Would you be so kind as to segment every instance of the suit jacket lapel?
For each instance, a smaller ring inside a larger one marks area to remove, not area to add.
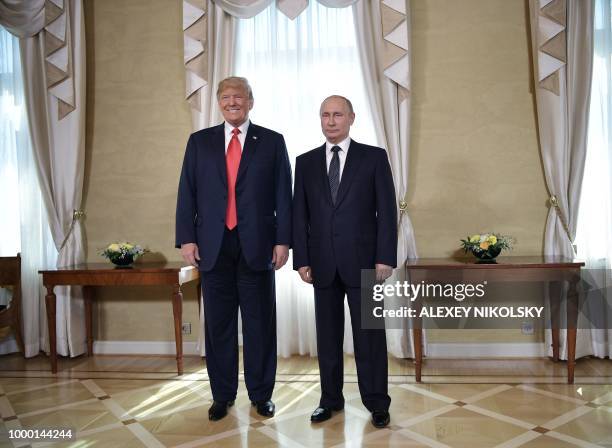
[[[321,147],[317,148],[318,155],[316,156],[317,162],[317,174],[320,180],[324,194],[331,207],[333,205],[332,201],[330,188],[329,183],[329,179],[327,170],[326,153],[326,146],[324,143]]]
[[[335,206],[338,207],[348,192],[350,185],[359,167],[361,160],[361,154],[360,149],[357,143],[351,140],[344,167],[342,174]]]
[[[213,156],[218,168],[220,176],[224,186],[227,188],[227,172],[226,163],[225,146],[224,123],[220,124],[222,125],[217,126],[213,134],[212,139],[213,139],[212,144]]]
[[[257,126],[250,122],[245,140],[238,171],[236,184],[238,185],[245,174],[249,164],[254,156],[259,140],[259,130]]]

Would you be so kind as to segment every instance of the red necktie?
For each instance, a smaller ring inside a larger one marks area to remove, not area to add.
[[[238,135],[241,131],[237,128],[232,129],[232,134],[233,134],[229,143],[226,155],[226,162],[228,189],[226,216],[226,227],[230,230],[236,227],[237,223],[236,198],[235,193],[235,187],[241,156],[241,146]]]

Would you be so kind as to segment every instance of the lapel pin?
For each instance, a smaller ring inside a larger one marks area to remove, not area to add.
[[[252,136],[253,140],[257,140],[257,136],[253,136],[253,138]]]

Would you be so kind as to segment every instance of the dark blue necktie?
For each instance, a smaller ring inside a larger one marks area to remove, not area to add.
[[[333,154],[329,169],[328,175],[330,188],[332,199],[333,204],[335,205],[340,182],[340,165],[339,156],[338,152],[342,149],[338,146],[332,146],[331,150]]]

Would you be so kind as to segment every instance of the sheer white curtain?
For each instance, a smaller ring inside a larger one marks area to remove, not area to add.
[[[23,331],[26,356],[35,356],[42,346],[41,337],[45,330],[44,309],[44,293],[40,285],[38,270],[55,266],[57,254],[50,232],[48,220],[41,194],[36,172],[36,164],[31,147],[26,115],[18,39],[0,26],[0,208],[2,215],[0,222],[0,256],[13,256],[20,251],[22,255],[22,307]],[[0,355],[18,350],[13,338],[0,342]]]
[[[544,255],[571,258],[575,256],[573,244],[575,240],[587,143],[589,95],[592,75],[592,64],[593,0],[568,0],[564,2],[529,0],[533,71],[540,152],[546,185],[550,195],[549,208],[544,235]],[[578,330],[575,350],[576,358],[590,354],[589,332]],[[559,357],[566,360],[568,349],[566,334],[571,330],[561,330]],[[547,329],[545,336],[548,354],[552,354],[552,333]],[[546,294],[552,300],[561,300],[565,294],[562,290],[557,297],[550,296],[551,291]]]
[[[593,65],[587,149],[576,240],[579,258],[586,260],[587,268],[596,269],[599,274],[596,279],[602,289],[612,286],[610,274],[612,267],[612,0],[595,0],[593,39]],[[596,329],[591,331],[592,351],[595,356],[601,357],[612,356],[612,330]],[[612,316],[607,316],[607,328],[611,328]],[[587,301],[587,305],[598,306]],[[605,306],[599,312],[606,311]],[[609,303],[611,298],[607,297]]]
[[[383,145],[377,139],[363,81],[351,8],[328,8],[316,2],[310,2],[308,8],[292,21],[278,11],[274,4],[253,18],[238,20],[234,73],[248,78],[254,90],[255,104],[250,116],[253,122],[275,130],[284,134],[292,164],[297,156],[324,143],[318,115],[322,100],[332,94],[342,95],[350,99],[355,109],[356,119],[351,131],[351,138],[368,144]],[[294,354],[316,354],[313,287],[303,283],[292,269],[292,259],[277,274],[277,314],[278,352],[282,357]],[[350,318],[346,311],[345,340],[345,352],[353,352]]]

